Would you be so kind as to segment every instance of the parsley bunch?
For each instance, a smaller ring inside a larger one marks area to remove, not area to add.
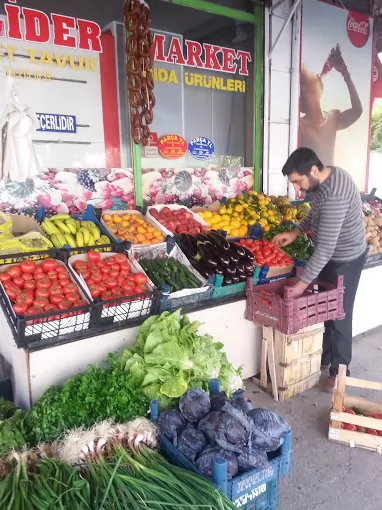
[[[82,426],[89,427],[98,421],[109,419],[122,423],[126,422],[138,416],[146,416],[149,408],[149,400],[143,395],[142,391],[133,384],[131,375],[125,372],[119,364],[115,363],[113,357],[109,357],[108,361],[103,366],[91,365],[85,373],[76,375],[64,383],[63,387],[54,387],[47,390],[31,409],[27,419],[27,425],[31,433],[36,437],[37,441],[52,441],[69,429]]]

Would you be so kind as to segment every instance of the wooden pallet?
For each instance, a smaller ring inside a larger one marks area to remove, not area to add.
[[[275,401],[284,401],[315,386],[318,382],[321,374],[320,370],[322,350],[322,343],[324,330],[323,323],[305,328],[296,334],[286,335],[273,328],[264,326],[263,333],[261,364],[261,371],[259,376],[254,378],[254,382],[266,391],[272,393]],[[270,378],[269,382],[268,371]]]
[[[382,417],[382,403],[373,402],[364,398],[354,396],[346,395],[346,387],[354,387],[382,391],[382,383],[348,377],[346,375],[346,366],[341,365],[339,369],[336,385],[333,395],[332,407],[330,415],[329,430],[329,439],[339,443],[346,444],[351,447],[358,447],[370,450],[382,454],[382,437],[373,435],[363,432],[347,430],[342,428],[342,424],[350,424],[369,429],[373,429],[378,431],[382,431],[382,419],[377,419],[367,416],[354,415],[343,412],[344,408],[348,409],[357,408],[368,414],[380,414]]]

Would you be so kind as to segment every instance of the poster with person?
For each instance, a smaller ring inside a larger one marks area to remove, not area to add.
[[[300,120],[299,145],[309,147],[315,151],[325,165],[335,165],[346,169],[352,176],[361,192],[367,191],[370,121],[370,100],[373,64],[373,22],[367,15],[332,5],[323,1],[313,0],[304,3],[302,21],[300,88]]]

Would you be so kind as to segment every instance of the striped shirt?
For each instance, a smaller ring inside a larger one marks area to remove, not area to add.
[[[315,248],[312,256],[309,260],[301,276],[301,280],[307,284],[313,281],[330,260],[344,262],[355,260],[365,252],[367,247],[365,240],[365,230],[363,220],[362,204],[359,191],[350,175],[342,169],[337,167],[331,167],[331,172],[327,179],[320,185],[317,191],[311,193],[311,211],[298,226],[301,231],[305,232],[311,229]]]

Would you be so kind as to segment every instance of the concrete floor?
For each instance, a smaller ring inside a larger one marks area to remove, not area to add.
[[[266,394],[250,383],[247,388],[250,398],[257,407],[266,407],[277,412],[292,425],[293,437],[292,470],[288,477],[282,479],[280,487],[280,504],[278,510],[382,510],[382,486],[379,482],[382,470],[382,456],[369,451],[349,447],[331,442],[327,439],[329,410],[331,402],[331,395],[322,392],[319,387],[312,389],[285,402],[277,404]],[[382,330],[379,330],[354,341],[353,356],[354,361],[351,367],[352,376],[382,382]],[[382,392],[360,391],[353,389],[352,393],[360,395],[382,403]]]

